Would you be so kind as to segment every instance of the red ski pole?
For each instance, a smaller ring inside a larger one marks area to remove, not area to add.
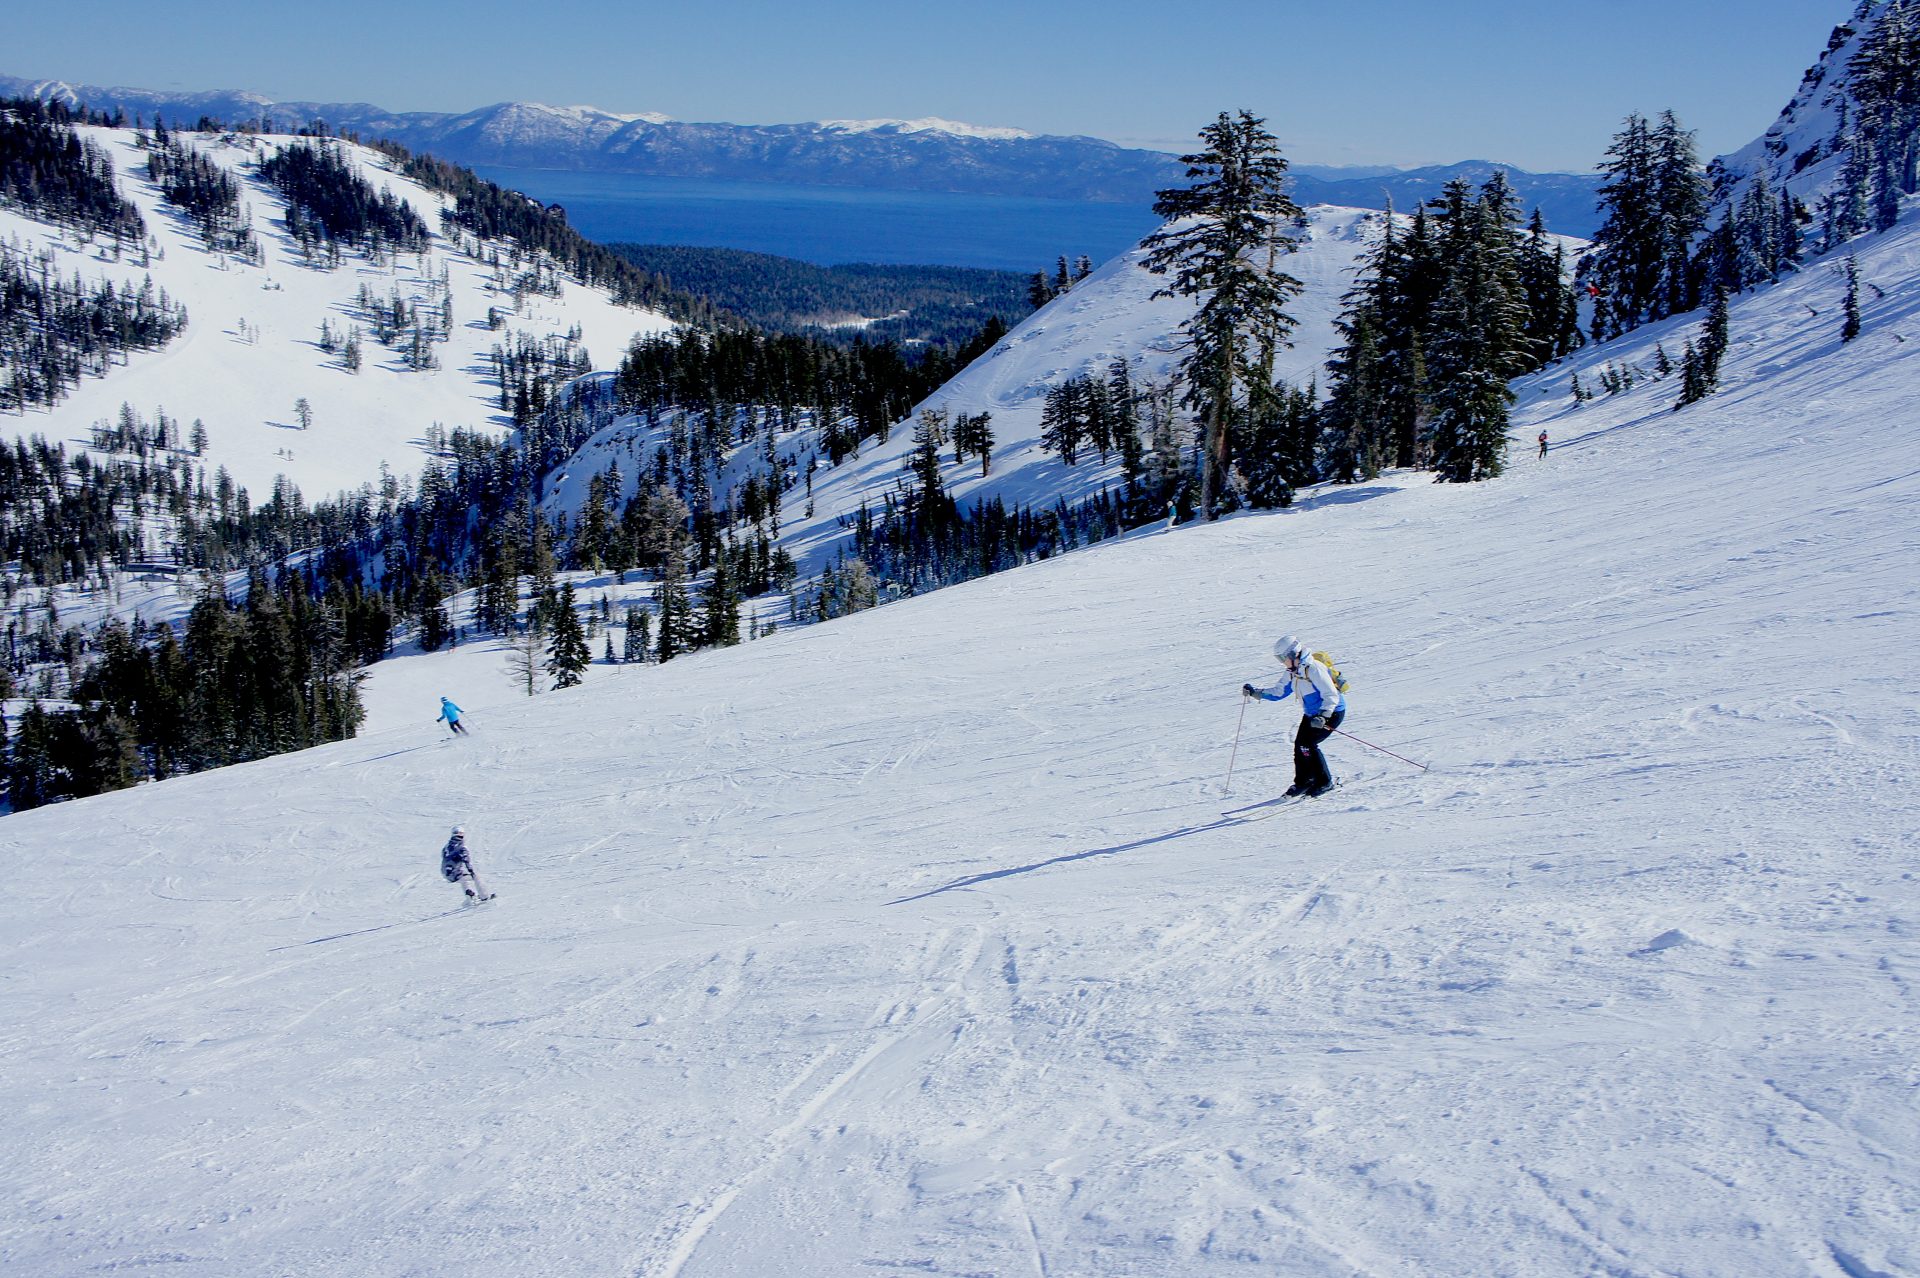
[[[1377,745],[1368,742],[1341,729],[1333,729],[1337,734],[1347,737],[1367,747],[1388,755],[1423,771],[1429,770],[1428,765],[1418,763]]]

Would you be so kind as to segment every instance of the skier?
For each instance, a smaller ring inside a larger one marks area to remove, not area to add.
[[[467,735],[467,730],[460,724],[461,709],[444,696],[441,699],[441,710],[435,721],[446,721],[453,735]]]
[[[1547,431],[1543,430],[1539,433],[1538,439],[1539,451],[1538,457],[1543,458],[1547,455],[1549,438]]]
[[[456,825],[452,829],[450,837],[442,852],[442,874],[449,882],[462,885],[466,896],[473,904],[493,899],[494,894],[486,891],[479,881],[471,861],[469,849],[466,844],[464,827]]]
[[[1177,524],[1177,500],[1169,500],[1167,514],[1167,521],[1163,530],[1170,533]]]
[[[1278,640],[1273,651],[1285,668],[1282,678],[1269,688],[1243,684],[1243,695],[1276,702],[1298,692],[1303,716],[1295,737],[1294,784],[1284,793],[1289,796],[1317,797],[1334,788],[1332,774],[1320,746],[1344,720],[1345,701],[1327,667],[1291,634]]]

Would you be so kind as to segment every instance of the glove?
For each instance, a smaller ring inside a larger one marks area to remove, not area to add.
[[[1249,683],[1243,685],[1243,696],[1248,697],[1257,696],[1256,689]]]
[[[1328,725],[1327,720],[1327,716],[1323,714],[1316,714],[1309,719],[1310,725],[1317,730],[1326,730]]]

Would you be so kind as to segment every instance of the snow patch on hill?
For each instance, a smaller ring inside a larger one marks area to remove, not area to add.
[[[992,140],[1026,140],[1040,136],[1027,131],[1006,127],[980,126],[933,117],[915,119],[824,120],[816,125],[822,130],[853,134],[883,132],[901,134],[936,133],[948,136]]]
[[[433,425],[504,433],[512,422],[498,407],[489,351],[518,332],[540,340],[578,328],[587,351],[605,367],[617,362],[635,335],[668,331],[672,322],[655,312],[615,305],[604,292],[563,278],[558,297],[512,293],[507,272],[457,250],[438,232],[447,199],[399,175],[378,152],[341,144],[364,178],[410,203],[433,233],[429,251],[376,264],[351,251],[334,271],[306,263],[285,230],[283,200],[252,172],[257,157],[296,139],[179,135],[239,177],[265,257],[260,265],[203,249],[193,228],[145,177],[145,159],[130,130],[84,128],[115,162],[121,193],[140,209],[156,247],[144,266],[135,252],[115,261],[105,250],[9,209],[0,209],[0,236],[34,254],[50,250],[58,272],[138,287],[146,277],[189,310],[186,333],[159,351],[136,353],[104,379],[88,379],[54,407],[0,418],[0,434],[17,438],[36,433],[83,449],[94,422],[115,419],[124,402],[151,422],[160,409],[187,425],[200,418],[211,436],[205,467],[223,466],[260,501],[283,474],[311,500],[379,480],[383,463],[397,476],[412,475],[433,455],[427,435]],[[436,347],[438,370],[409,371],[400,354],[377,343],[355,299],[364,285],[376,300],[424,298],[443,272],[452,286],[454,323],[450,340]],[[361,325],[363,366],[356,375],[318,344],[323,319],[340,333]],[[312,429],[298,430],[294,403],[304,397],[312,407]],[[488,329],[488,308],[503,312],[503,328]]]

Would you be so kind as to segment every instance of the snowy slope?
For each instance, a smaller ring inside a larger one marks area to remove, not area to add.
[[[1920,633],[1920,445],[1902,423],[1919,385],[1920,227],[1857,243],[1863,274],[1886,288],[1858,343],[1837,347],[1836,282],[1821,268],[1736,302],[1722,394],[1676,415],[1669,381],[1573,408],[1560,367],[1526,390],[1517,431],[1553,430],[1557,450],[1493,483],[1448,487],[1411,475],[1316,494],[1291,510],[1132,538],[803,631],[597,679],[493,714],[469,741],[441,741],[424,721],[334,746],[8,818],[0,1081],[11,1154],[0,1167],[0,1269],[52,1278],[142,1265],[190,1274],[1187,1275],[1909,1274],[1920,1270],[1920,1075],[1916,633]],[[1284,785],[1292,710],[1248,709],[1227,796],[1242,679],[1271,676],[1268,644],[1284,628],[1332,649],[1355,680],[1350,730],[1433,767],[1425,774],[1341,738],[1330,749],[1345,789],[1256,823],[1221,816]],[[452,821],[466,822],[497,903],[454,917],[433,854]],[[1588,359],[1645,358],[1660,330],[1644,330]]]
[[[0,431],[11,437],[38,433],[82,447],[94,422],[114,419],[125,402],[151,422],[159,409],[186,425],[202,419],[210,437],[206,469],[222,465],[261,502],[284,473],[313,501],[379,479],[383,461],[396,476],[414,475],[428,458],[426,431],[434,425],[504,432],[512,423],[498,408],[488,360],[492,347],[519,332],[541,339],[579,326],[586,349],[603,368],[616,365],[634,334],[666,331],[672,324],[658,313],[615,305],[604,292],[566,279],[559,299],[529,295],[518,312],[490,266],[456,250],[438,233],[444,198],[388,170],[385,158],[361,147],[344,148],[376,191],[385,187],[412,204],[434,234],[431,250],[377,267],[353,252],[332,272],[305,263],[285,231],[280,194],[254,176],[249,162],[291,138],[226,143],[201,135],[180,135],[238,175],[265,258],[261,267],[203,249],[195,232],[145,177],[145,159],[130,130],[82,129],[116,164],[121,192],[138,207],[159,247],[144,269],[133,254],[113,263],[101,246],[85,246],[14,209],[0,209],[0,236],[35,253],[53,246],[58,272],[139,284],[147,276],[190,311],[188,329],[161,351],[137,353],[103,379],[87,379],[53,408],[0,417]],[[454,331],[436,351],[442,368],[429,372],[407,371],[399,354],[376,343],[354,300],[364,283],[375,297],[421,297],[444,269],[453,287]],[[365,329],[362,370],[352,374],[317,344],[323,318],[341,332],[356,321]],[[312,405],[313,427],[298,430],[293,405],[302,396]],[[489,306],[508,313],[504,330],[490,330],[485,321]]]

